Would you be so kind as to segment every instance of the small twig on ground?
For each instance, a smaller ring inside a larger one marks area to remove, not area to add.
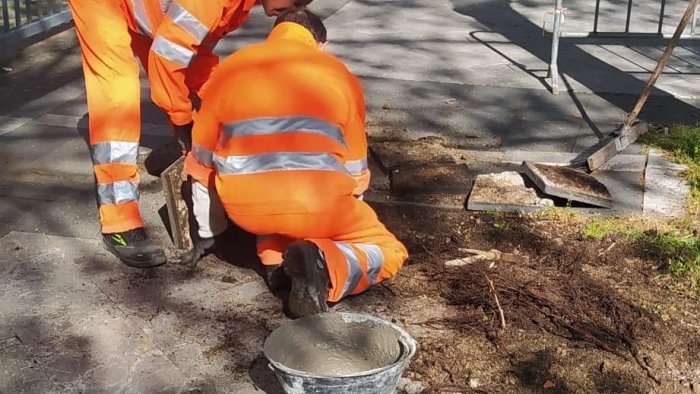
[[[608,248],[607,248],[603,251],[601,251],[598,255],[598,257],[602,256],[610,251],[615,245],[616,247],[616,241],[612,243],[611,243]]]
[[[504,312],[502,308],[495,288],[492,280],[486,275],[485,274],[485,278],[489,285],[490,291],[495,301],[499,314],[501,326],[502,330],[506,328],[506,323],[504,315]]]
[[[425,246],[426,245],[421,244],[422,249],[428,254],[432,257],[437,259],[438,257]]]
[[[650,367],[645,364],[638,356],[636,349],[632,351],[632,353],[633,357],[636,362],[641,368],[645,370],[648,377],[652,380],[658,385],[660,385],[661,381],[654,375]]]
[[[458,251],[474,255],[472,256],[450,260],[445,262],[445,265],[450,266],[462,266],[485,260],[488,261],[500,261],[514,263],[518,263],[523,262],[526,258],[520,255],[512,253],[505,253],[495,249],[487,251],[472,249],[460,248]]]

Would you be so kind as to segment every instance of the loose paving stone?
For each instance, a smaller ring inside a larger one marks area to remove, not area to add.
[[[611,208],[614,203],[611,195],[605,185],[600,182],[590,175],[567,167],[557,166],[551,166],[527,161],[523,163],[524,173],[534,182],[541,191],[548,195],[564,198],[571,201],[576,201],[602,207]]]
[[[555,205],[552,200],[544,198],[540,198],[535,190],[531,187],[527,187],[521,174],[517,172],[504,172],[495,174],[483,174],[477,176],[467,202],[467,209],[472,210],[490,211],[511,212],[533,212]]]
[[[687,167],[664,159],[663,155],[659,150],[653,149],[649,153],[649,158],[645,176],[644,189],[643,212],[650,215],[666,217],[682,217],[685,213],[685,206],[688,194],[690,189],[683,176],[684,172],[687,171]]]
[[[562,152],[537,152],[521,150],[506,150],[503,155],[502,161],[507,163],[518,164],[522,164],[525,160],[547,165],[559,165],[563,166],[568,165],[579,156],[579,154]],[[598,169],[603,171],[643,172],[646,164],[646,158],[644,155],[630,154],[619,154]]]

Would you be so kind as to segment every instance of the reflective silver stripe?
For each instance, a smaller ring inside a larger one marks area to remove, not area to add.
[[[153,51],[162,57],[169,60],[182,65],[182,66],[187,67],[190,63],[195,54],[190,50],[172,42],[166,39],[161,36],[157,36],[154,40],[152,46]]]
[[[134,142],[112,141],[91,144],[92,157],[94,164],[105,164],[109,163],[114,164],[136,164],[137,160],[139,143]]]
[[[300,132],[323,135],[332,139],[341,145],[346,147],[346,143],[343,135],[341,129],[337,126],[316,118],[303,116],[296,117],[263,117],[251,119],[243,121],[228,123],[224,125],[224,131],[227,138],[231,138],[240,136],[261,135],[268,135],[280,133]]]
[[[214,154],[214,162],[219,173],[232,175],[251,174],[276,171],[305,170],[332,171],[338,171],[348,175],[346,168],[339,163],[335,157],[327,153],[282,152],[276,152],[257,155],[239,156],[232,156],[222,157]]]
[[[129,181],[118,181],[113,183],[99,184],[97,185],[98,199],[100,205],[111,204],[116,204],[131,201],[135,201],[139,199],[138,183]]]
[[[136,20],[138,26],[142,33],[147,34],[149,37],[153,37],[153,33],[148,19],[146,15],[145,8],[144,0],[132,0],[132,3],[134,11],[134,16]]]
[[[202,164],[208,167],[212,166],[213,155],[213,151],[207,149],[197,144],[192,144],[192,152],[195,158]]]
[[[353,290],[357,287],[362,277],[362,272],[359,260],[356,255],[354,249],[349,244],[336,242],[336,245],[346,258],[348,270],[348,277],[343,287],[342,296],[343,298],[351,294]]]
[[[172,0],[159,0],[160,7],[163,14],[166,14],[170,7],[172,3]]]
[[[197,44],[201,43],[208,33],[208,28],[193,15],[176,2],[174,2],[169,8],[167,14],[175,23],[193,36],[197,40]]]
[[[368,165],[367,158],[366,157],[364,158],[359,160],[355,160],[347,161],[345,164],[346,169],[353,175],[361,175],[363,171],[364,170],[368,169]]]
[[[379,247],[375,245],[365,244],[359,244],[355,245],[362,250],[367,256],[368,266],[367,275],[369,280],[369,284],[371,285],[375,284],[384,262],[384,257],[383,253]]]

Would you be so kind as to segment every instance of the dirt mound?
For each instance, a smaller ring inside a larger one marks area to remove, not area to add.
[[[469,266],[469,274],[465,276],[463,267],[449,268],[446,277],[447,284],[441,294],[450,305],[468,305],[480,308],[493,318],[481,322],[484,328],[489,333],[497,332],[501,325],[500,314],[502,310],[505,323],[524,329],[540,328],[551,334],[573,340],[586,342],[625,359],[636,359],[638,352],[635,343],[640,332],[653,333],[656,316],[620,298],[613,289],[602,285],[582,272],[580,264],[567,267],[566,271],[550,270],[546,271],[506,264],[500,264],[491,269],[489,261]],[[489,280],[494,284],[495,296],[489,285]]]
[[[416,337],[420,347],[406,374],[407,378],[428,384],[425,392],[493,393],[580,392],[628,392],[691,393],[700,388],[700,340],[697,335],[700,306],[697,300],[673,291],[672,279],[664,270],[665,259],[642,239],[632,240],[621,236],[598,240],[585,237],[582,224],[537,219],[513,215],[494,215],[380,204],[376,208],[382,220],[408,247],[411,257],[397,277],[365,294],[357,304],[370,313],[386,309]],[[522,261],[483,261],[457,267],[445,266],[446,261],[466,257],[464,248],[488,251],[494,249],[523,256]],[[507,327],[502,329],[500,309]],[[489,282],[493,284],[498,303]]]

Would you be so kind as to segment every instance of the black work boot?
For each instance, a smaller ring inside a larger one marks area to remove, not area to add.
[[[146,268],[155,267],[166,263],[166,257],[163,249],[152,243],[143,228],[139,228],[123,232],[110,234],[103,234],[103,240],[108,250],[116,256],[124,263],[129,266],[137,268]]]
[[[291,289],[291,278],[288,277],[284,271],[281,264],[276,265],[264,265],[265,269],[266,281],[270,291],[274,293]]]
[[[302,317],[328,311],[327,299],[329,288],[329,275],[325,260],[319,249],[314,243],[307,241],[298,241],[289,245],[284,254],[283,261],[284,272],[291,278],[291,290],[287,300],[286,309],[292,317]]]

